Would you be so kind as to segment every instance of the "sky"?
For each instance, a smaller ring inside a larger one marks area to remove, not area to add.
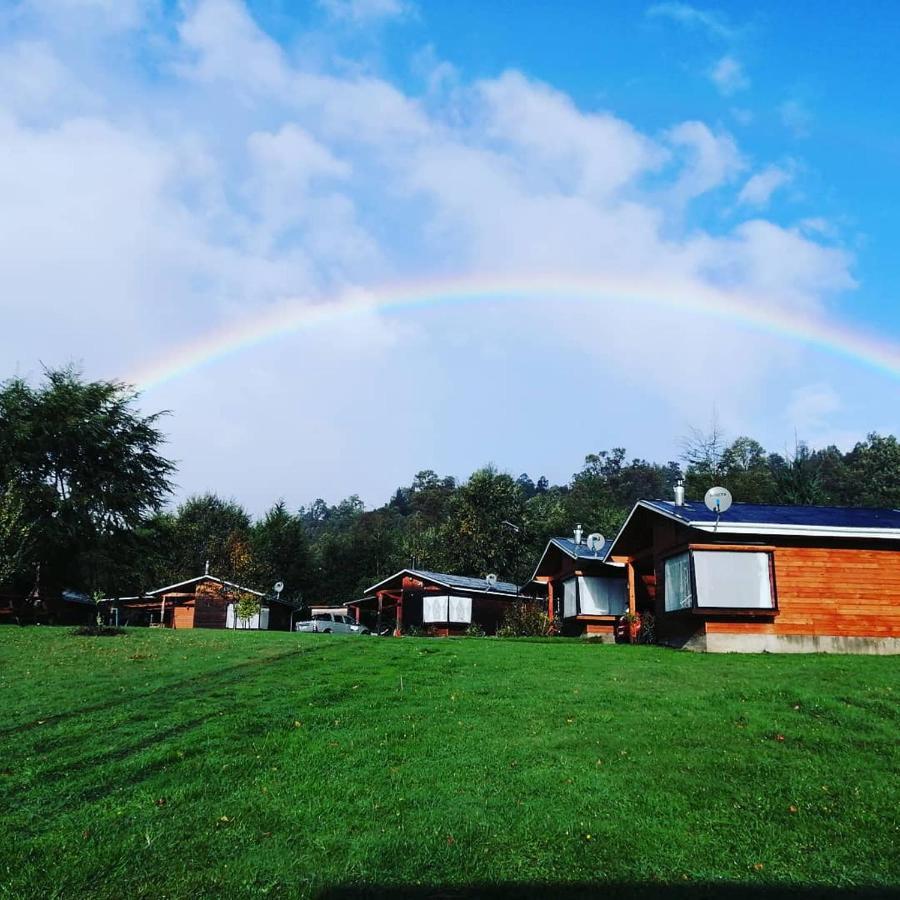
[[[683,435],[716,417],[729,438],[750,433],[774,451],[792,450],[796,440],[848,449],[870,431],[897,432],[900,391],[900,69],[900,7],[876,0],[827,15],[817,2],[730,4],[385,0],[6,0],[0,10],[0,375],[39,379],[42,367],[76,363],[88,378],[114,378],[138,386],[143,411],[165,410],[166,453],[178,462],[176,499],[211,489],[259,513],[280,497],[292,506],[355,494],[377,506],[422,468],[462,477],[483,464],[565,482],[589,453],[616,446],[661,462],[678,457]]]

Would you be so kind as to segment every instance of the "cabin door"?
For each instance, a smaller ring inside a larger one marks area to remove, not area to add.
[[[185,606],[174,607],[174,612],[173,627],[177,629],[180,628],[194,628],[194,608]]]

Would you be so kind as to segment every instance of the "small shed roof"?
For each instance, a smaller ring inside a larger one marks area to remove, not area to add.
[[[532,582],[539,575],[549,555],[560,552],[574,560],[592,561],[617,566],[620,564],[607,562],[606,557],[613,542],[613,539],[606,539],[601,547],[594,551],[585,543],[576,544],[573,539],[565,537],[553,537],[549,541],[536,567],[532,578]]]
[[[365,592],[366,596],[383,589],[393,581],[406,576],[429,582],[443,587],[492,594],[515,595],[519,594],[519,587],[513,583],[498,581],[492,586],[483,578],[440,573],[424,570],[404,569],[368,588]]]
[[[777,536],[900,540],[900,510],[891,508],[844,507],[822,506],[790,506],[742,503],[735,503],[718,518],[701,501],[687,501],[681,506],[666,500],[641,500],[636,503],[624,525],[607,551],[607,556],[615,554],[632,519],[642,510],[660,515],[701,531],[732,535],[758,535]]]

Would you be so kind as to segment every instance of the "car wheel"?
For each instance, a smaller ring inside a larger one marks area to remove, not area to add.
[[[330,634],[332,633],[332,629],[324,629],[322,633],[326,634]]]

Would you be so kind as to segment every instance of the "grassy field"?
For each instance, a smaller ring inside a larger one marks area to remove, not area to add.
[[[0,898],[244,897],[475,896],[767,897],[804,886],[809,896],[897,896],[900,885],[900,709],[900,660],[893,658],[699,655],[641,647],[607,647],[577,642],[348,638],[280,633],[136,630],[117,638],[77,638],[64,629],[6,627],[0,638]]]

